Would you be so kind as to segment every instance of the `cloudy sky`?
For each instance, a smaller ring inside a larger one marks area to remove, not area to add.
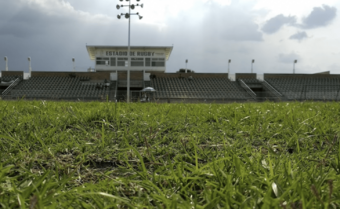
[[[140,0],[144,5],[143,9],[136,9],[143,17],[142,21],[133,15],[131,29],[131,45],[169,46],[173,45],[174,49],[167,64],[167,72],[174,72],[181,68],[185,67],[185,59],[189,60],[188,67],[198,72],[227,72],[228,66],[227,61],[231,58],[230,70],[232,74],[250,72],[252,59],[255,59],[254,72],[259,73],[291,73],[293,68],[293,60],[297,58],[296,73],[313,73],[330,70],[332,74],[340,74],[340,21],[339,17],[340,1],[336,0],[287,0],[283,1],[273,0]],[[32,57],[32,69],[38,71],[65,71],[72,70],[72,56],[76,59],[77,70],[84,71],[90,67],[94,67],[94,62],[89,59],[85,45],[127,45],[128,23],[126,19],[117,20],[116,15],[127,9],[116,10],[116,5],[122,3],[117,0],[0,0],[0,71],[5,69],[4,55],[9,58],[9,70],[28,70],[27,56]]]

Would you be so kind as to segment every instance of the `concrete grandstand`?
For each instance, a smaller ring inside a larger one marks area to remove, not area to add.
[[[89,101],[94,100],[127,101],[147,101],[144,99],[163,102],[177,102],[181,101],[192,102],[204,102],[257,101],[272,100],[276,101],[303,100],[339,100],[340,80],[340,75],[333,75],[328,72],[324,72],[316,74],[265,74],[260,78],[254,73],[238,73],[232,76],[225,73],[195,73],[191,70],[181,69],[175,73],[166,73],[166,65],[174,46],[132,46],[129,56],[126,46],[108,46],[88,45],[87,49],[89,57],[95,64],[95,68],[84,72],[69,72],[31,71],[31,67],[28,74],[21,71],[1,71],[1,77],[0,90],[2,99],[15,99],[22,98],[29,99],[62,100],[74,100]],[[147,87],[153,87],[157,92],[140,92]]]
[[[257,79],[255,74],[246,74],[242,73],[236,74],[236,81],[230,80],[228,74],[222,73],[189,73],[181,72],[173,73],[157,72],[149,73],[147,79],[143,72],[131,72],[130,83],[131,100],[135,102],[140,101],[143,96],[140,91],[146,87],[152,87],[157,91],[149,94],[151,101],[168,102],[195,102],[214,101],[218,102],[245,101],[262,101],[267,100],[278,101],[311,100],[336,101],[340,99],[340,75],[324,74],[265,74],[262,80]],[[103,101],[125,101],[127,91],[126,72],[118,72],[113,76],[111,72],[32,72],[30,77],[24,79],[24,71],[2,71],[0,89],[2,99],[19,99],[23,98],[28,99],[88,101],[92,101],[96,100]]]

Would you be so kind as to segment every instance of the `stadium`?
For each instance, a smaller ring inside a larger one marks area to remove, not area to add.
[[[194,209],[207,208],[271,208],[275,209],[320,208],[340,208],[340,104],[340,77],[338,61],[339,50],[337,46],[340,21],[336,19],[340,3],[303,1],[288,1],[283,4],[271,1],[195,0],[182,2],[170,1],[147,1],[147,15],[142,24],[133,25],[134,42],[131,46],[130,15],[143,19],[141,14],[131,10],[144,8],[140,0],[121,0],[117,1],[23,0],[23,1],[1,1],[1,49],[5,68],[0,70],[0,208],[144,208]],[[37,63],[32,70],[30,56],[27,68],[20,62],[7,61],[20,59],[30,54]],[[113,7],[129,13],[118,13],[116,18],[111,15]],[[253,73],[254,60],[259,60],[259,70]],[[301,67],[300,74],[295,74],[295,65],[298,60]],[[118,19],[128,19],[128,32],[124,23],[118,23]],[[240,58],[251,61],[246,63],[239,62]],[[293,64],[292,74],[286,68]],[[98,45],[85,45],[88,40]],[[233,59],[232,74],[229,66]],[[125,45],[126,31],[129,39]]]
[[[175,73],[167,73],[166,62],[170,57],[173,46],[132,46],[130,54],[131,60],[131,68],[127,63],[128,59],[126,46],[86,46],[90,59],[95,61],[95,69],[89,69],[85,72],[67,71],[60,72],[40,71],[31,71],[27,74],[22,71],[1,71],[1,99],[14,99],[23,98],[27,99],[101,101],[126,101],[129,93],[132,102],[143,101],[174,102],[225,102],[264,101],[268,100],[273,101],[317,100],[326,101],[332,101],[339,100],[340,80],[340,75],[335,75],[328,72],[316,74],[268,74],[258,75],[254,73],[237,73],[233,76],[226,73],[196,73],[191,70],[181,69]],[[152,87],[150,92],[146,92],[146,87]]]

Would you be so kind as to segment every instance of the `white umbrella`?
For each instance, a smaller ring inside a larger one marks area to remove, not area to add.
[[[153,88],[151,87],[147,87],[143,89],[142,88],[141,92],[155,92],[157,91]]]

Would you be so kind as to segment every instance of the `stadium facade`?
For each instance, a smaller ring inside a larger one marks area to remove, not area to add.
[[[109,71],[113,72],[120,71],[127,71],[127,69],[134,71],[157,72],[166,72],[166,62],[169,58],[171,54],[173,47],[171,46],[156,46],[152,47],[148,46],[131,46],[130,56],[131,58],[131,66],[129,69],[126,65],[128,60],[127,54],[128,54],[126,46],[86,46],[89,56],[91,60],[95,60],[95,67],[96,71]]]
[[[340,75],[335,75],[328,72],[317,74],[264,74],[260,80],[255,73],[237,73],[234,79],[230,79],[231,76],[226,73],[194,73],[181,70],[175,73],[166,73],[166,62],[170,57],[173,47],[163,46],[150,47],[146,46],[132,46],[130,51],[131,63],[130,68],[127,67],[127,46],[86,46],[90,59],[95,61],[95,69],[87,72],[66,72],[34,71],[27,77],[23,71],[1,71],[1,77],[0,90],[2,99],[14,99],[23,98],[28,99],[61,100],[74,100],[89,101],[96,100],[125,101],[127,93],[127,71],[130,70],[130,93],[132,101],[144,101],[147,96],[151,101],[168,102],[203,102],[260,101],[269,100],[278,101],[311,100],[334,101],[340,100]],[[145,87],[153,87],[157,92],[142,92]]]

